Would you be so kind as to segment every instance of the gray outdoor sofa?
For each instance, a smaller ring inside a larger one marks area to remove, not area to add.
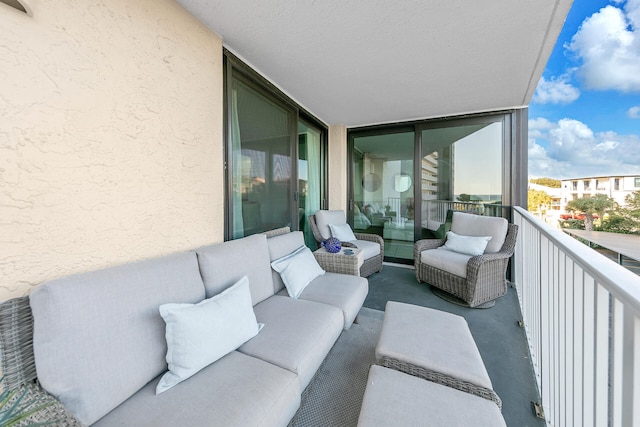
[[[190,251],[50,281],[35,289],[31,295],[0,304],[0,357],[6,386],[46,396],[34,382],[36,378],[43,389],[60,401],[48,408],[60,425],[209,426],[286,426],[298,410],[302,394],[343,329],[348,329],[359,311],[368,292],[368,282],[364,278],[327,272],[313,280],[297,299],[289,297],[280,277],[271,267],[271,262],[292,252],[304,244],[302,232],[255,235]],[[155,393],[160,377],[167,371],[165,325],[158,306],[168,303],[196,303],[221,293],[246,275],[249,280],[250,296],[257,322],[264,324],[259,333],[238,348],[163,393]],[[45,410],[31,419],[42,421]]]

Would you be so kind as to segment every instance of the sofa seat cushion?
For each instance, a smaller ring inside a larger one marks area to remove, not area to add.
[[[370,259],[376,256],[380,255],[381,248],[379,244],[375,242],[363,240],[356,240],[351,242],[358,247],[358,249],[362,250],[365,261],[366,260]]]
[[[199,272],[195,252],[187,252],[57,279],[36,288],[29,297],[34,319],[34,351],[38,378],[44,389],[59,399],[70,412],[84,424],[91,424],[117,406],[150,381],[167,370],[166,355],[165,325],[158,310],[159,306],[166,303],[195,303],[204,299],[204,286]]]
[[[276,295],[260,303],[254,307],[257,320],[265,325],[258,335],[241,346],[238,351],[274,364],[297,374],[299,378],[302,389],[306,388],[310,381],[343,329],[344,321],[341,310],[333,306],[300,299],[294,299],[287,297]]]
[[[466,278],[467,274],[467,263],[472,256],[448,250],[441,246],[440,248],[427,250],[423,251],[420,256],[421,262],[437,269],[443,270],[460,277]]]
[[[344,330],[349,329],[360,310],[368,293],[368,283],[367,279],[357,276],[348,275],[326,272],[325,274],[314,279],[305,289],[299,298],[305,300],[328,304],[336,307],[342,310],[344,321]],[[284,290],[278,294],[286,296],[287,292]]]
[[[93,425],[97,427],[120,426],[155,426],[159,427],[186,426],[285,426],[294,415],[300,404],[301,389],[297,376],[289,371],[247,355],[234,351],[162,394],[156,396],[155,391],[159,378],[152,381],[111,412]]]

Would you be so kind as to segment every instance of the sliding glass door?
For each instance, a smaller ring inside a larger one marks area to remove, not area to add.
[[[325,186],[326,128],[230,53],[225,51],[226,148],[226,219],[225,239],[235,239],[285,226],[304,232],[306,244],[315,249],[315,241],[308,225],[308,217],[323,207]]]
[[[353,139],[353,222],[355,231],[377,234],[385,239],[385,256],[389,259],[413,259],[414,229],[414,131],[402,131],[358,136]]]
[[[349,215],[355,231],[380,235],[385,240],[385,259],[389,261],[411,263],[413,259],[413,244],[417,239],[443,237],[449,212],[464,211],[493,216],[507,216],[503,205],[509,203],[515,191],[512,185],[510,122],[516,112],[462,118],[355,129],[349,130],[349,142],[351,161],[351,180],[349,190]]]

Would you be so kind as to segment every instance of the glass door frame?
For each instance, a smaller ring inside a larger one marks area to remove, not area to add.
[[[298,123],[303,122],[320,130],[321,136],[321,209],[327,208],[328,170],[327,162],[328,156],[328,126],[312,114],[300,106],[265,78],[259,74],[224,47],[223,54],[224,86],[223,91],[224,151],[223,155],[224,161],[224,241],[233,240],[233,184],[232,179],[233,175],[232,104],[228,99],[232,91],[233,78],[237,79],[292,114],[289,126],[290,136],[291,180],[291,194],[289,212],[292,231],[298,231],[299,226],[297,221],[299,200],[298,187],[298,160],[299,156],[298,137]]]

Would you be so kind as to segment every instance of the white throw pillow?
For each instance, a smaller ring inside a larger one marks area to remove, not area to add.
[[[156,388],[156,394],[164,392],[237,348],[256,335],[260,330],[252,305],[248,278],[245,276],[235,284],[221,293],[196,304],[163,304],[158,308],[166,324],[167,360],[169,370],[161,379]]]
[[[456,234],[449,230],[446,235],[447,236],[444,248],[463,254],[475,256],[483,254],[488,244],[492,237],[490,236],[465,236]]]
[[[349,224],[341,224],[339,225],[329,224],[329,229],[330,227],[332,237],[334,237],[343,242],[351,242],[356,240],[356,237],[353,232]]]
[[[306,246],[302,246],[290,254],[276,260],[271,263],[272,268],[279,273],[284,283],[290,297],[297,299],[311,281],[320,275],[326,273],[319,265],[310,249]]]

